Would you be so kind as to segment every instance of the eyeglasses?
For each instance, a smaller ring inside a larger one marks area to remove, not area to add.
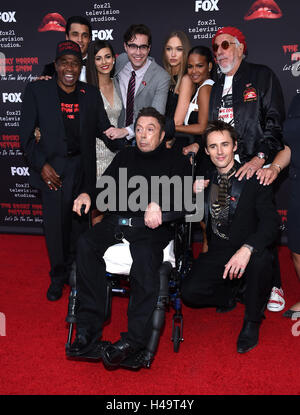
[[[215,53],[218,51],[219,46],[222,46],[220,47],[224,50],[227,50],[229,48],[230,44],[237,44],[234,42],[230,42],[226,40],[225,40],[219,45],[216,43],[213,44],[212,48]]]
[[[137,45],[133,43],[129,44],[130,43],[126,43],[126,44],[128,47],[132,52],[136,52],[138,50],[142,50],[140,51],[145,52],[149,49],[149,45]]]

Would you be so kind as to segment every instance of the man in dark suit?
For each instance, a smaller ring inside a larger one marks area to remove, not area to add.
[[[27,85],[23,99],[22,114],[20,129],[20,138],[22,146],[30,167],[30,184],[41,190],[45,234],[51,269],[50,271],[51,283],[47,293],[47,298],[53,301],[61,298],[63,286],[68,277],[68,267],[72,262],[73,251],[78,235],[88,226],[77,219],[77,215],[72,215],[72,208],[74,197],[81,192],[88,192],[95,187],[96,179],[96,164],[95,143],[96,137],[101,137],[101,133],[110,126],[100,94],[97,88],[78,81],[82,64],[82,57],[79,45],[72,41],[68,40],[58,43],[57,47],[55,65],[58,76],[47,81],[40,80]],[[41,132],[39,140],[35,138],[34,131],[37,126]],[[102,138],[107,142],[106,135]]]
[[[182,298],[187,305],[196,306],[216,306],[218,312],[230,311],[236,304],[236,295],[240,287],[240,282],[244,282],[244,288],[243,301],[245,305],[244,323],[238,338],[237,349],[238,353],[246,353],[258,344],[259,329],[271,287],[272,277],[272,251],[271,246],[275,241],[279,227],[279,220],[272,196],[272,188],[261,185],[256,178],[238,180],[237,173],[241,165],[234,160],[234,153],[237,149],[237,134],[233,127],[222,121],[214,121],[209,124],[204,134],[205,150],[216,169],[209,178],[209,186],[205,191],[205,219],[208,237],[208,252],[199,255],[192,268],[191,274],[183,281],[182,290]],[[195,192],[201,184],[197,180],[195,186]]]
[[[149,56],[151,48],[152,38],[150,29],[146,26],[142,24],[136,24],[130,26],[124,34],[124,48],[126,53],[123,53],[117,57],[114,80],[117,91],[123,102],[123,109],[120,115],[118,125],[119,129],[113,128],[107,131],[107,136],[113,139],[126,137],[127,141],[134,137],[134,122],[140,110],[145,107],[153,107],[162,114],[165,114],[165,110],[170,82],[170,76],[162,67],[157,64],[153,58]]]
[[[67,21],[66,25],[65,34],[66,40],[71,40],[75,42],[80,46],[82,57],[82,66],[79,80],[85,82],[86,82],[86,69],[85,65],[87,56],[87,52],[88,48],[91,38],[91,33],[92,29],[89,21],[83,17],[79,16],[71,16]],[[55,62],[50,63],[45,65],[44,70],[43,68],[42,76],[46,76],[51,77],[55,75]]]

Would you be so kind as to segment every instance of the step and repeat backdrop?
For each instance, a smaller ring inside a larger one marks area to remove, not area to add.
[[[65,39],[65,26],[67,18],[74,15],[85,16],[92,24],[92,39],[110,40],[117,54],[123,51],[123,33],[131,23],[144,23],[150,27],[153,37],[151,54],[161,64],[162,48],[165,37],[173,30],[183,30],[189,36],[192,46],[199,45],[211,46],[211,39],[219,28],[230,25],[238,27],[246,37],[248,49],[247,61],[265,64],[271,67],[279,78],[283,88],[286,108],[295,94],[300,92],[300,50],[299,27],[300,3],[293,0],[244,0],[240,2],[233,0],[175,0],[153,1],[133,0],[87,1],[74,0],[69,2],[59,0],[27,1],[2,0],[0,7],[0,175],[0,233],[43,233],[43,211],[38,191],[28,185],[29,171],[20,147],[19,136],[19,127],[23,94],[26,83],[34,81],[41,73],[45,64],[53,61],[57,42]],[[277,185],[276,196],[278,211],[282,219],[282,242],[285,243],[285,230],[287,226],[287,207],[288,179],[283,175]]]

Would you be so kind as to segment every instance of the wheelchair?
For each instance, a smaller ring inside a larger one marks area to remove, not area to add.
[[[158,345],[161,332],[165,322],[165,312],[172,307],[174,311],[172,322],[172,334],[171,338],[174,352],[179,352],[180,344],[183,340],[183,323],[182,304],[180,296],[180,288],[182,279],[189,273],[192,264],[191,233],[192,229],[191,224],[181,217],[170,224],[173,229],[174,239],[170,241],[164,250],[163,255],[163,261],[158,271],[160,283],[158,298],[152,317],[153,325],[152,333],[143,354],[144,358],[143,366],[149,368],[153,360]],[[130,291],[130,270],[132,262],[129,246],[129,242],[123,239],[120,243],[110,246],[105,253],[103,257],[106,264],[107,290],[107,299],[105,317],[106,322],[109,321],[111,315],[112,295],[128,296]],[[76,323],[76,313],[78,306],[78,300],[76,282],[76,266],[74,263],[69,283],[71,287],[69,296],[68,309],[66,320],[69,326],[66,347],[66,351],[70,346],[72,341],[74,326]],[[99,356],[95,355],[95,361]],[[89,357],[93,360],[93,355]]]
[[[173,344],[173,349],[175,353],[179,352],[180,344],[184,341],[183,334],[183,320],[181,294],[180,293],[181,282],[189,272],[191,268],[193,258],[192,249],[192,223],[182,213],[174,212],[174,214],[168,214],[169,225],[173,230],[174,239],[169,242],[163,253],[163,261],[158,271],[160,284],[159,292],[157,302],[152,316],[153,328],[146,347],[142,352],[138,367],[129,367],[132,369],[138,369],[142,367],[150,368],[152,362],[157,349],[162,329],[165,323],[165,313],[172,307],[174,311],[172,319],[172,331],[171,340]],[[130,289],[130,270],[132,262],[129,246],[129,242],[124,239],[121,242],[109,247],[103,256],[106,266],[107,288],[107,302],[105,308],[105,321],[109,321],[111,315],[112,295],[128,296]],[[66,320],[69,326],[66,346],[66,350],[70,347],[72,340],[74,326],[76,323],[76,313],[78,306],[78,300],[76,284],[76,265],[74,263],[69,282],[71,287],[69,298],[68,309]],[[94,354],[90,354],[87,360],[100,360],[99,352]],[[191,153],[193,171],[191,171],[194,176],[195,162],[195,154]]]

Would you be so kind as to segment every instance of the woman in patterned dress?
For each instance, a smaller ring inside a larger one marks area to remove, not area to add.
[[[111,123],[114,127],[118,127],[118,119],[122,109],[122,101],[118,95],[112,79],[115,65],[115,54],[110,42],[98,40],[91,43],[88,50],[87,66],[86,71],[87,83],[91,84],[99,88],[108,117]],[[101,176],[114,157],[115,153],[110,150],[101,139],[97,138],[96,141],[96,147],[97,179]],[[102,216],[98,210],[92,212],[92,222],[94,224],[100,221]]]

